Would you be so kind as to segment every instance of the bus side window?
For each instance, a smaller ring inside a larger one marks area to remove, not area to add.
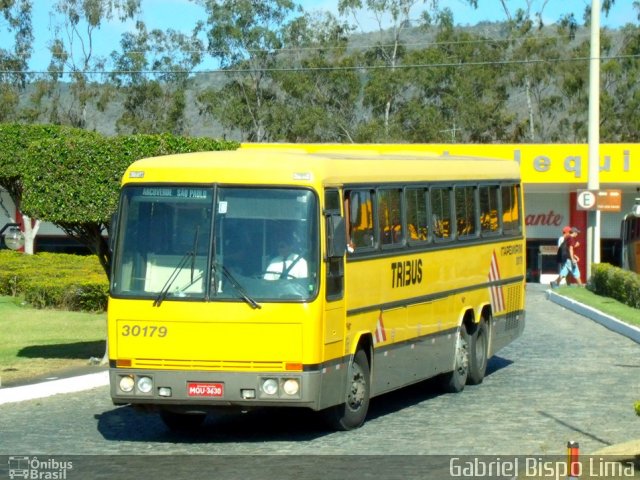
[[[382,245],[400,245],[404,243],[404,231],[402,223],[402,191],[399,189],[382,189],[378,191],[378,210],[377,208],[379,236]]]
[[[347,250],[348,253],[353,253],[355,250],[355,246],[352,237],[351,211],[351,192],[345,190],[344,195],[344,202],[343,206],[345,223],[346,230]]]
[[[347,201],[349,210],[348,217],[348,235],[355,250],[359,248],[371,248],[375,246],[375,238],[373,224],[373,191],[369,190],[353,190],[346,193],[349,200]]]
[[[450,188],[446,187],[433,187],[430,192],[430,196],[432,212],[433,232],[435,237],[442,240],[451,238],[452,217],[451,200],[452,197]]]
[[[511,185],[502,185],[502,206],[503,232],[508,235],[518,235],[521,231],[520,204],[519,205],[520,193],[519,186],[515,184]]]
[[[456,210],[457,232],[457,237],[462,237],[475,235],[477,231],[476,220],[476,207],[475,186],[463,186],[455,188],[455,202]]]
[[[484,235],[498,233],[499,231],[499,219],[498,210],[499,206],[498,202],[499,190],[499,186],[495,185],[488,186],[482,186],[479,188],[480,210],[480,221],[481,233]]]
[[[427,203],[428,197],[426,188],[407,188],[405,193],[407,217],[407,227],[408,241],[411,243],[427,242],[429,235],[429,219],[427,207]]]

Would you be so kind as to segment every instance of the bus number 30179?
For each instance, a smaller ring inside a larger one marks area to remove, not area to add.
[[[167,336],[168,331],[167,327],[163,326],[159,327],[151,325],[142,327],[138,325],[133,325],[125,324],[122,325],[121,336],[128,337],[126,336],[140,337],[138,336],[147,337],[154,337],[154,336],[162,338]]]

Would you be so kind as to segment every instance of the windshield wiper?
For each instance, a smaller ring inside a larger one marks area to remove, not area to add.
[[[178,264],[174,269],[162,288],[160,292],[154,301],[153,306],[158,308],[166,298],[168,294],[171,287],[177,278],[179,274],[186,265],[190,257],[195,257],[195,252],[191,251],[187,251],[180,260]]]
[[[191,259],[190,283],[181,290],[183,291],[192,285],[202,277],[202,275],[200,275],[194,279],[196,257],[199,235],[199,225],[197,225],[194,235],[194,240],[193,249],[186,252],[168,278],[154,302],[153,305],[159,307],[168,295],[171,287],[184,267],[185,267],[190,257]]]
[[[229,281],[230,283],[243,300],[247,303],[254,309],[262,309],[261,305],[256,302],[251,296],[249,296],[242,286],[235,278],[227,269],[226,267],[216,264],[215,263],[214,268],[219,267],[223,274]]]
[[[191,268],[190,275],[191,283],[189,286],[193,284],[194,282],[194,275],[196,259],[197,245],[198,247],[199,230],[200,226],[198,224],[196,227],[194,238],[194,243],[192,251],[193,254],[191,262]]]

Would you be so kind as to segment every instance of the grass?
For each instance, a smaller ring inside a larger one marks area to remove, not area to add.
[[[22,379],[40,376],[56,370],[88,365],[91,357],[102,358],[105,349],[106,329],[106,314],[34,309],[21,303],[19,298],[0,296],[0,381],[3,387]]]
[[[626,323],[640,327],[640,310],[626,305],[612,298],[597,295],[585,288],[572,287],[568,286],[563,286],[553,291],[561,295],[598,310],[615,318]]]

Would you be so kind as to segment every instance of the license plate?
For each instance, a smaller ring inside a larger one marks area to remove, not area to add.
[[[188,382],[187,386],[188,396],[193,397],[222,397],[224,394],[224,383],[206,383]]]

